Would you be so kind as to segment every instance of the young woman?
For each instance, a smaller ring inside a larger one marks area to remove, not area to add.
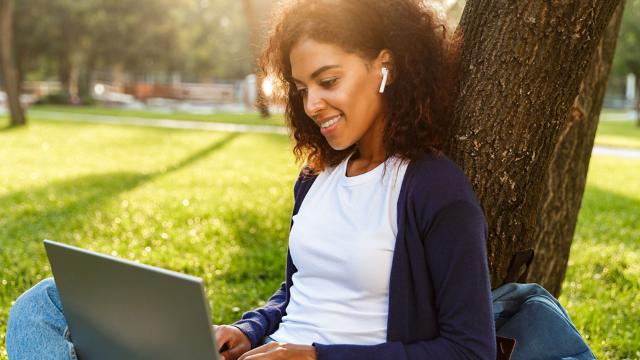
[[[296,0],[278,17],[262,60],[264,70],[275,75],[287,101],[286,117],[295,142],[294,151],[298,159],[307,162],[294,187],[295,200],[287,261],[286,280],[265,306],[247,313],[236,324],[217,327],[216,338],[227,359],[495,359],[495,338],[486,255],[486,219],[463,172],[439,151],[442,129],[450,118],[455,68],[455,43],[448,40],[441,21],[419,0]]]
[[[441,22],[421,0],[297,0],[284,9],[276,22],[263,58],[263,68],[276,76],[287,102],[286,118],[294,140],[294,152],[299,160],[307,162],[294,187],[295,201],[286,267],[286,279],[264,307],[245,313],[239,322],[216,327],[216,338],[224,359],[495,359],[495,338],[486,255],[486,222],[472,189],[462,171],[439,151],[443,128],[451,115],[455,62],[455,45],[448,40]],[[53,358],[73,358],[73,348],[54,283],[47,279],[19,298],[11,312],[7,337],[8,352],[27,358],[38,358],[43,352]]]

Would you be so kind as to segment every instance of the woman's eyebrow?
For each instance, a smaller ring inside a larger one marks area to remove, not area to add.
[[[335,68],[340,68],[343,66],[335,64],[333,65],[325,65],[321,67],[314,71],[311,75],[311,79],[315,79],[317,77],[322,73],[328,70]],[[294,81],[303,84],[305,83],[295,78],[293,78]]]

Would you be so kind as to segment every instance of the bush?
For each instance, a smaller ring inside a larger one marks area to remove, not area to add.
[[[54,104],[56,105],[71,104],[69,96],[66,92],[56,92],[47,95],[37,100],[35,104],[37,105],[41,105]]]

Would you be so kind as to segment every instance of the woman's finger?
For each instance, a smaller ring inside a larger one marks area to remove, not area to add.
[[[215,339],[218,349],[219,352],[222,353],[227,350],[230,346],[229,342],[232,334],[223,327],[218,326],[214,326],[215,333]]]
[[[281,346],[281,343],[276,342],[273,342],[266,344],[249,351],[243,354],[239,359],[240,360],[244,360],[253,355],[262,354],[266,353],[275,349]]]

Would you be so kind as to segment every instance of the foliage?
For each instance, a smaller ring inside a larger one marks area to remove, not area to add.
[[[226,0],[153,0],[139,1],[117,0],[84,0],[79,2],[72,0],[21,0],[16,3],[16,45],[22,77],[36,71],[40,77],[54,75],[64,82],[69,80],[71,68],[79,71],[80,78],[87,82],[97,69],[107,74],[116,65],[124,69],[126,73],[134,77],[145,79],[148,75],[181,73],[187,77],[239,78],[250,72],[252,59],[241,5],[237,2]]]
[[[640,19],[640,0],[626,0],[624,12],[618,39],[614,61],[613,72],[618,75],[625,75],[628,73],[634,73],[640,83],[640,22],[637,21]]]
[[[616,51],[613,63],[612,72],[615,76],[622,77],[629,73],[633,73],[636,78],[636,100],[635,107],[637,114],[636,125],[640,128],[640,22],[637,20],[640,19],[640,0],[626,0]]]
[[[67,93],[63,92],[54,92],[37,100],[36,104],[57,104],[59,105],[64,104],[68,104],[69,102],[69,97]]]
[[[292,202],[291,187],[298,170],[290,154],[288,138],[276,135],[232,134],[33,121],[29,128],[0,131],[0,175],[0,279],[0,344],[4,344],[4,333],[10,304],[19,294],[50,273],[41,240],[49,238],[202,277],[205,282],[214,322],[227,323],[239,317],[241,312],[263,303],[283,278],[286,239]],[[640,178],[636,172],[640,161],[594,156],[561,301],[600,358],[639,358],[640,291],[640,233],[637,225],[640,221]]]

